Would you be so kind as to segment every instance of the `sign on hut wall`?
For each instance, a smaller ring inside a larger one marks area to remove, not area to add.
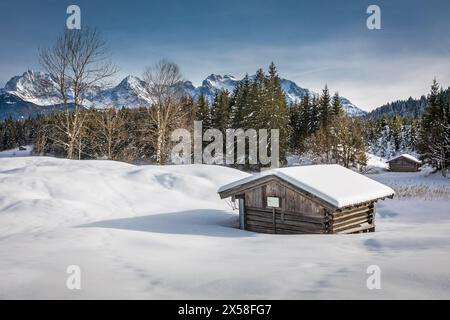
[[[267,207],[274,208],[279,208],[280,206],[279,197],[269,197],[271,196],[267,197]]]

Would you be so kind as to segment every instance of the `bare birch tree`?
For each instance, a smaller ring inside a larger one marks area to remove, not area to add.
[[[56,141],[64,147],[67,158],[72,159],[77,155],[81,159],[82,149],[82,133],[86,118],[83,112],[83,102],[88,91],[92,88],[105,85],[105,81],[118,71],[110,62],[106,43],[96,31],[85,28],[80,30],[67,30],[57,38],[53,46],[39,50],[40,63],[43,71],[49,75],[49,79],[43,85],[44,94],[56,94],[64,108],[64,121],[55,125],[58,131],[62,133],[61,138]]]
[[[110,160],[115,160],[119,158],[119,149],[123,143],[123,128],[125,123],[125,119],[119,111],[114,108],[108,108],[97,111],[93,113],[93,123],[95,130],[91,133],[96,137],[95,141],[97,142],[95,149],[99,151],[101,156],[106,156]]]
[[[146,92],[151,101],[151,105],[148,111],[149,120],[146,127],[147,132],[156,152],[156,160],[158,164],[166,164],[169,153],[169,140],[172,130],[181,124],[185,115],[182,102],[183,92],[181,85],[182,81],[182,76],[179,67],[174,63],[166,60],[162,60],[151,67],[147,67],[143,75],[143,79],[145,83]]]

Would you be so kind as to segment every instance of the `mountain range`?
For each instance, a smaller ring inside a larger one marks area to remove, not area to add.
[[[10,116],[14,119],[22,119],[48,113],[52,111],[61,109],[61,101],[58,97],[56,86],[47,74],[30,70],[20,76],[16,76],[9,80],[3,89],[0,89],[0,121]],[[88,107],[103,108],[108,106],[133,108],[146,104],[150,101],[145,89],[145,83],[136,76],[127,76],[118,85],[104,89],[100,88],[91,89],[83,96],[83,106]],[[202,94],[212,103],[214,95],[217,90],[227,90],[231,93],[240,80],[231,75],[224,75],[210,74],[197,88],[191,81],[184,81],[182,85],[185,92],[196,99]],[[314,95],[315,93],[299,86],[293,81],[286,79],[281,79],[281,85],[288,103],[297,102],[307,93]],[[362,116],[367,113],[362,110],[345,98],[341,96],[341,103],[346,113],[351,116]],[[44,91],[43,83],[46,83]]]

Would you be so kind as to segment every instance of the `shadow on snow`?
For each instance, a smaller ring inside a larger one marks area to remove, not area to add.
[[[224,211],[216,210],[201,209],[160,214],[154,214],[150,215],[126,218],[99,221],[92,223],[76,226],[79,228],[105,228],[147,232],[171,234],[194,235],[198,235],[224,237],[251,237],[253,233],[238,229],[238,219],[236,215]]]

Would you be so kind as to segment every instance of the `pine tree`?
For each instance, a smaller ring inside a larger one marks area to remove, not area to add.
[[[320,113],[317,96],[313,96],[312,100],[311,101],[309,117],[308,129],[308,133],[310,134],[314,133],[319,129],[320,125]]]
[[[250,95],[250,105],[249,109],[247,113],[247,117],[255,120],[253,121],[247,120],[252,123],[252,128],[259,129],[266,128],[269,124],[269,119],[271,115],[271,111],[267,103],[268,98],[266,89],[265,85],[266,80],[265,75],[262,69],[258,69],[254,79],[251,83],[249,97]]]
[[[392,118],[390,122],[390,126],[392,137],[394,143],[395,151],[396,153],[402,149],[401,147],[402,139],[402,121],[401,117],[396,114],[392,117]]]
[[[337,91],[333,96],[331,104],[332,116],[334,118],[339,116],[343,114],[344,111],[340,101],[340,97]]]
[[[236,129],[243,129],[244,131],[251,128],[255,128],[257,123],[255,115],[254,106],[255,93],[251,91],[256,89],[247,74],[236,86],[230,99],[229,107],[231,128]],[[241,169],[250,169],[248,162],[248,150],[249,145],[247,140],[245,146],[246,153],[245,158],[245,165],[234,165]],[[234,145],[234,149],[235,161],[237,161],[237,143],[235,140]]]
[[[418,136],[417,131],[418,133],[418,128],[417,120],[414,119],[411,124],[410,127],[410,133],[409,131],[410,137],[409,150],[412,152],[416,152],[417,148],[417,144]]]
[[[239,81],[234,88],[230,98],[230,118],[231,126],[234,128],[239,128],[242,122],[242,112],[241,97],[243,89],[243,86],[244,80],[248,81],[248,76],[246,75],[243,80]]]
[[[329,92],[327,85],[326,84],[319,99],[320,122],[322,126],[326,127],[330,124],[331,116],[330,106],[331,100]]]
[[[311,117],[312,112],[311,111],[311,107],[310,96],[308,92],[306,94],[302,96],[300,103],[300,110],[299,125],[299,129],[300,127],[302,137],[304,138],[311,133],[310,129]]]
[[[187,95],[182,98],[181,104],[182,102],[183,106],[183,110],[185,110],[185,115],[184,120],[182,124],[183,127],[187,129],[191,132],[193,132],[194,126],[194,121],[197,120],[197,106],[192,96],[191,95]]]
[[[249,116],[251,112],[251,99],[250,95],[251,83],[247,74],[236,86],[231,97],[230,102],[230,120],[233,128],[237,129],[240,128],[245,129],[249,127],[249,123],[252,119]]]
[[[197,115],[196,117],[198,121],[202,121],[203,128],[206,129],[211,127],[211,117],[210,108],[208,102],[205,97],[206,96],[202,93],[201,93],[198,99],[197,104],[197,109],[196,113]]]
[[[18,146],[18,142],[16,128],[14,120],[10,117],[6,119],[5,119],[4,123],[5,127],[5,133],[3,137],[3,143],[4,149],[9,150],[7,149],[12,149]]]
[[[303,129],[301,126],[301,119],[300,121],[301,113],[301,104],[299,103],[293,102],[289,108],[289,125],[291,129],[290,143],[290,147],[293,151],[297,151],[300,147],[301,141],[303,134]]]
[[[265,120],[261,127],[269,130],[274,129],[279,129],[280,159],[281,163],[285,162],[287,149],[288,149],[289,127],[288,128],[289,116],[287,106],[286,98],[281,86],[281,80],[278,75],[276,68],[273,62],[269,66],[268,76],[265,77],[262,95],[263,96],[264,106],[263,108],[264,112],[263,116]]]
[[[229,92],[226,90],[220,90],[215,93],[214,101],[211,110],[211,127],[221,130],[225,134],[225,130],[229,127],[230,123],[230,101]]]
[[[450,164],[450,149],[449,145],[450,141],[449,103],[448,93],[441,90],[439,90],[439,85],[435,79],[431,87],[431,91],[428,97],[428,101],[421,119],[418,148],[423,161],[433,166],[438,170],[442,170],[442,173],[445,174],[445,170]]]

